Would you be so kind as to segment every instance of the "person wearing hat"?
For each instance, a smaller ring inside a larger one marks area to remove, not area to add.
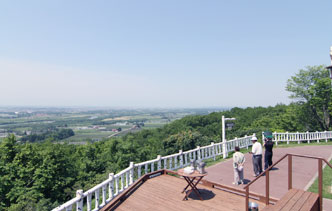
[[[265,136],[264,143],[265,150],[264,159],[264,170],[265,170],[270,166],[272,166],[273,148],[274,143],[272,141],[272,133],[267,131],[268,132],[264,132],[264,138]]]
[[[252,161],[253,161],[253,165],[254,175],[256,177],[260,174],[262,173],[262,145],[258,142],[256,137],[254,135],[251,140],[253,142],[252,151],[249,153],[253,154]]]

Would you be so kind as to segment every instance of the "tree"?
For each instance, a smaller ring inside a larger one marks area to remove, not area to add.
[[[321,65],[322,66],[309,66],[305,69],[301,69],[296,75],[291,77],[287,82],[286,90],[292,93],[290,97],[292,99],[297,99],[297,103],[304,105],[303,110],[307,112],[308,120],[312,119],[312,120],[316,121],[320,128],[315,128],[317,129],[328,130],[331,124],[331,113],[329,112],[332,108],[331,103],[331,83],[329,78],[329,74],[325,67]],[[315,129],[314,127],[309,129]],[[309,121],[306,123],[310,124]]]

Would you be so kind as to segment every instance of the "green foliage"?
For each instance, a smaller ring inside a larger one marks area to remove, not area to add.
[[[57,140],[61,140],[75,135],[74,131],[71,129],[57,129],[55,128],[51,130],[43,133],[41,134],[37,134],[27,135],[21,138],[20,140],[24,142],[34,142],[47,140],[47,139],[55,141]]]
[[[290,98],[296,99],[299,104],[303,105],[302,112],[308,117],[304,120],[308,128],[316,127],[314,129],[324,130],[328,130],[331,126],[331,110],[332,106],[331,101],[331,82],[329,78],[329,73],[324,66],[308,66],[305,70],[301,69],[295,76],[291,77],[287,82],[286,90],[292,93]]]

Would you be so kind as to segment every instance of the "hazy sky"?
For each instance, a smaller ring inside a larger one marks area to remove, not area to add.
[[[310,65],[330,64],[329,49],[332,44],[332,1],[275,1],[169,0],[162,0],[75,1],[67,0],[45,1],[13,1],[0,1],[0,106],[92,106],[159,107],[266,106],[281,103],[289,103],[288,94],[285,90],[286,81],[300,69]]]

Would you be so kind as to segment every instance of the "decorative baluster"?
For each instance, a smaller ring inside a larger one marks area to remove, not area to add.
[[[148,172],[148,164],[145,164],[145,174],[149,173]]]
[[[201,158],[200,146],[197,146],[197,151],[198,155],[197,153],[197,159],[200,160]]]
[[[125,190],[128,186],[129,184],[129,174],[128,170],[125,174]]]
[[[309,145],[310,143],[310,138],[308,130],[306,133],[307,133],[307,141]]]
[[[77,198],[81,198],[80,199],[77,203],[76,201],[76,210],[78,211],[82,211],[83,209],[83,190],[77,190],[76,195]]]
[[[197,150],[193,151],[193,159],[196,160],[196,154]]]
[[[167,158],[165,158],[164,160],[163,158],[164,168],[165,169],[167,169]]]
[[[177,157],[179,156],[175,155],[174,160],[174,166],[176,170],[178,167],[178,161]]]
[[[152,162],[151,165],[151,172],[155,171],[154,170],[154,166],[155,162]]]
[[[95,191],[95,209],[98,209],[99,207],[99,192],[100,190],[99,189]]]
[[[327,135],[327,131],[326,130],[324,131],[325,135],[325,142],[327,143],[328,142]]]
[[[109,184],[109,200],[113,199],[114,193],[114,173],[110,173],[109,176],[109,177],[111,180]]]
[[[157,170],[160,170],[161,168],[161,155],[158,155],[157,157],[158,161],[157,166]]]
[[[102,187],[102,202],[101,206],[104,206],[106,203],[106,185],[105,185],[103,186]]]
[[[141,176],[141,165],[139,165],[138,168],[138,178],[142,177]]]
[[[129,184],[130,186],[133,182],[134,178],[134,162],[130,162],[130,166],[129,177]]]
[[[211,142],[211,147],[212,145],[211,149],[212,147],[212,156],[215,161],[216,159],[215,153],[216,155],[215,151],[215,147],[214,142]]]
[[[124,189],[124,174],[121,174],[121,187],[120,191],[121,193]]]
[[[319,139],[319,135],[320,135],[318,131],[316,131],[316,135],[317,143],[320,143]]]
[[[189,164],[188,163],[188,159],[187,156],[188,158],[188,153],[185,153],[184,155],[185,161],[185,165]]]
[[[87,211],[91,211],[91,202],[92,194],[90,193],[88,193],[87,198]]]
[[[180,166],[178,167],[182,168],[183,166],[183,155],[182,150],[179,151],[180,161]]]
[[[117,175],[115,181],[115,186],[116,190],[115,191],[115,195],[118,195],[119,191],[119,178]]]
[[[173,166],[172,162],[173,158],[171,156],[169,159],[169,164],[170,170],[173,170],[174,169]]]

